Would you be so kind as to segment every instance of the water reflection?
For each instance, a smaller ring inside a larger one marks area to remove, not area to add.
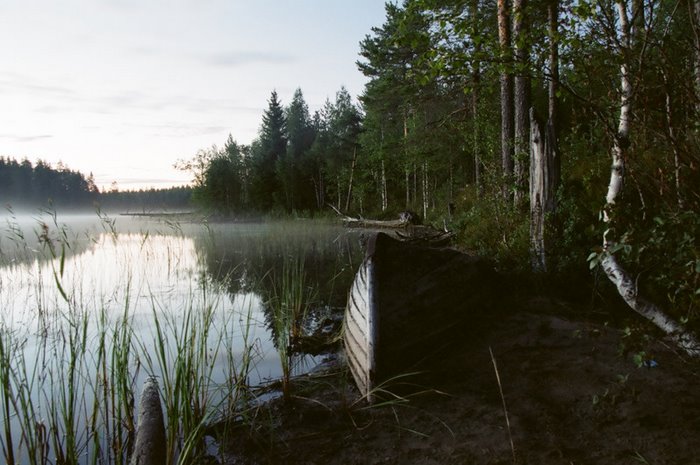
[[[253,291],[263,294],[269,293],[269,278],[280,274],[286,257],[301,258],[310,282],[315,285],[323,302],[332,306],[343,306],[348,288],[358,262],[359,246],[355,235],[333,225],[323,225],[301,222],[303,224],[289,223],[278,223],[240,226],[215,225],[209,229],[209,234],[195,236],[196,247],[202,251],[208,271],[214,279],[224,284],[232,295],[241,291]]]
[[[245,313],[252,307],[256,335],[261,341],[260,377],[276,377],[274,355],[269,355],[271,338],[265,328],[271,327],[272,314],[269,307],[271,277],[280,275],[285,257],[293,256],[302,259],[308,282],[315,287],[318,300],[314,305],[342,307],[360,254],[357,239],[338,226],[301,221],[292,222],[244,224],[221,223],[205,225],[192,223],[177,224],[154,221],[116,221],[106,225],[103,218],[73,218],[34,217],[6,219],[0,244],[0,304],[3,308],[2,323],[5,327],[18,328],[34,333],[44,333],[61,324],[68,311],[104,314],[111,324],[127,309],[138,332],[152,334],[154,312],[179,322],[188,307],[201,308],[207,305],[217,306],[221,312]],[[41,234],[46,234],[54,251],[42,242]]]
[[[211,408],[226,409],[239,400],[229,398],[239,380],[253,385],[281,375],[280,360],[271,338],[270,278],[280,274],[286,257],[294,256],[303,261],[308,284],[314,287],[318,306],[343,306],[361,252],[356,237],[334,225],[301,221],[248,224],[219,223],[215,224],[182,223],[88,217],[70,218],[52,216],[3,219],[0,235],[0,384],[4,366],[13,376],[8,387],[37,403],[36,410],[0,413],[0,427],[15,431],[13,442],[21,450],[20,431],[33,423],[35,414],[52,417],[51,403],[75,394],[69,391],[81,383],[78,393],[79,414],[66,425],[53,427],[57,435],[68,436],[71,430],[95,429],[90,433],[80,433],[81,438],[114,434],[116,423],[110,428],[86,424],[89,418],[109,418],[105,403],[117,401],[100,397],[108,391],[105,383],[118,377],[136,394],[146,376],[155,375],[166,385],[175,375],[172,371],[186,353],[198,360],[197,376],[202,376],[199,395]],[[313,366],[313,360],[296,368],[305,370]],[[134,409],[127,396],[124,409]],[[122,362],[114,354],[125,354]]]

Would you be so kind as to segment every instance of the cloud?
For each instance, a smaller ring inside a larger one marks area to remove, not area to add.
[[[69,87],[43,83],[38,81],[31,76],[13,73],[8,75],[0,81],[0,90],[8,89],[11,94],[18,91],[23,91],[35,94],[40,94],[61,97],[73,97],[77,94],[73,89]]]
[[[129,110],[143,110],[155,112],[171,111],[175,109],[183,110],[189,113],[197,113],[210,115],[217,112],[230,113],[242,113],[257,114],[262,111],[263,107],[253,107],[241,105],[229,99],[200,97],[182,94],[151,94],[136,90],[126,90],[108,95],[90,99],[88,107],[92,113],[107,114],[112,114]]]
[[[29,135],[20,135],[4,134],[0,134],[0,139],[7,139],[11,140],[15,142],[32,142],[37,140],[46,139],[54,137],[54,136],[49,134]]]
[[[203,63],[209,65],[223,67],[234,67],[255,64],[266,64],[275,65],[288,64],[296,62],[296,58],[291,55],[277,52],[257,51],[228,51],[205,55],[196,57]]]
[[[169,136],[173,135],[182,136],[203,135],[218,134],[229,130],[229,128],[224,126],[198,126],[189,124],[175,123],[166,123],[162,124],[158,124],[145,126],[147,128],[154,130],[156,135],[165,135]]]

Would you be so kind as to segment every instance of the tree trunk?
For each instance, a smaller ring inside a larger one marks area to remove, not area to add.
[[[407,210],[410,206],[410,174],[409,170],[408,165],[406,165],[405,170],[405,207]]]
[[[555,183],[559,181],[556,178],[555,161],[557,157],[553,134],[552,124],[547,125],[545,132],[542,131],[541,125],[537,119],[533,108],[530,108],[530,148],[531,152],[530,161],[529,191],[530,205],[530,244],[532,269],[536,272],[547,272],[547,257],[550,241],[547,230],[549,214],[553,213],[555,204],[554,199],[556,191]]]
[[[449,169],[449,179],[448,202],[448,212],[449,220],[452,221],[452,211],[454,203],[454,194],[453,190],[454,182],[454,169],[453,165],[452,160],[450,160]]]
[[[417,190],[418,182],[417,184],[418,178],[418,169],[415,162],[413,164],[412,176],[413,180],[412,197],[412,198],[414,205],[418,198],[418,188]]]
[[[558,39],[559,5],[559,0],[550,0],[548,7],[550,51],[549,57],[550,67],[550,76],[548,84],[548,121],[545,139],[549,153],[548,157],[549,175],[548,201],[544,206],[546,213],[556,213],[557,208],[556,201],[556,195],[559,188],[561,173],[561,161],[558,143],[558,99],[557,94],[559,86],[559,62]]]
[[[325,204],[325,185],[323,173],[322,169],[319,166],[319,188],[320,200],[319,209],[323,207]]]
[[[348,212],[350,208],[351,198],[352,198],[353,182],[357,156],[357,148],[355,147],[353,151],[353,157],[351,165],[349,182],[346,200],[345,211]]]
[[[510,184],[512,180],[513,170],[513,82],[511,65],[512,65],[509,10],[508,0],[498,0],[497,6],[499,41],[501,63],[500,82],[501,128],[501,160],[503,179],[503,194],[506,199],[511,196]]]
[[[677,344],[691,356],[700,356],[700,342],[657,306],[639,296],[636,282],[623,267],[614,254],[617,243],[614,212],[618,206],[616,203],[622,191],[625,169],[626,150],[629,143],[633,93],[628,64],[624,58],[620,70],[620,85],[621,101],[618,131],[613,142],[611,175],[606,197],[606,204],[603,210],[603,220],[607,227],[603,236],[603,253],[601,262],[604,271],[610,280],[616,287],[620,295],[632,309],[649,320],[672,337]],[[617,0],[616,4],[618,12],[620,32],[621,56],[627,59],[631,44],[629,19],[625,0]]]
[[[479,128],[478,101],[478,93],[476,85],[472,91],[473,135],[473,148],[474,168],[475,172],[474,179],[476,190],[477,198],[481,198],[483,193],[483,188],[481,176],[481,163],[479,137],[480,139]]]
[[[483,194],[483,188],[481,176],[480,136],[479,131],[480,122],[479,119],[479,90],[481,74],[480,65],[481,41],[477,41],[475,45],[475,49],[472,55],[473,59],[472,66],[472,93],[471,98],[473,129],[473,152],[475,176],[474,183],[475,181],[477,198],[481,198]],[[473,0],[470,4],[470,15],[472,19],[472,29],[471,31],[472,37],[476,37],[480,32],[478,26],[478,0]],[[452,198],[450,194],[450,202],[452,202]]]
[[[514,84],[514,174],[515,180],[514,203],[516,207],[522,206],[525,199],[525,194],[527,183],[527,172],[529,148],[529,134],[528,119],[530,92],[529,63],[526,12],[527,0],[513,0],[513,34],[516,68]]]
[[[559,67],[558,34],[558,0],[550,0],[548,7],[548,17],[549,29],[548,33],[549,39],[549,52],[550,74],[548,82],[548,118],[554,125],[555,134],[557,127],[557,112],[558,108],[557,95],[559,84]]]
[[[385,162],[382,158],[381,163],[381,203],[382,201],[381,210],[386,211],[388,207],[387,184],[386,174],[385,167]]]
[[[530,239],[531,265],[534,272],[546,272],[547,268],[546,261],[545,234],[545,208],[547,193],[547,180],[548,176],[547,163],[547,148],[539,123],[535,118],[534,108],[530,110],[531,144],[530,177]]]
[[[422,183],[423,217],[424,222],[427,217],[427,213],[429,205],[429,197],[428,190],[429,192],[428,169],[428,163],[424,161],[422,168]]]
[[[403,135],[404,145],[405,167],[406,196],[406,204],[405,208],[408,209],[410,205],[410,182],[409,175],[410,177],[408,158],[408,144],[407,140],[408,136],[407,116],[404,111],[403,122]]]
[[[668,138],[672,148],[674,156],[674,175],[676,198],[678,208],[682,210],[684,207],[684,201],[681,189],[680,169],[681,165],[680,160],[680,149],[677,135],[674,126],[673,107],[670,92],[670,83],[665,69],[662,69],[662,76],[664,85],[665,99],[665,113],[667,126],[667,130],[666,134]]]
[[[336,175],[337,189],[337,209],[340,210],[341,206],[341,202],[342,192],[340,175]]]
[[[693,5],[694,17],[692,22],[694,26],[693,28],[695,37],[695,92],[696,90],[695,101],[696,117],[700,116],[700,0],[694,0]]]

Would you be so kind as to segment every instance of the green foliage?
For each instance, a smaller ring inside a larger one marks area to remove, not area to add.
[[[640,290],[691,326],[697,321],[698,277],[697,226],[700,144],[697,135],[697,90],[692,87],[697,59],[693,18],[680,12],[674,2],[654,0],[641,12],[639,2],[625,3],[632,27],[629,48],[621,42],[615,2],[559,2],[558,31],[548,31],[548,2],[530,3],[522,13],[530,23],[527,34],[517,38],[518,46],[527,46],[530,55],[515,70],[510,51],[499,45],[495,4],[476,0],[407,0],[386,4],[385,22],[372,28],[360,43],[359,69],[368,79],[358,107],[344,88],[311,117],[300,89],[284,109],[273,91],[259,134],[237,175],[212,156],[205,161],[214,165],[206,183],[216,192],[223,192],[236,175],[241,179],[244,209],[290,213],[323,209],[327,203],[350,213],[387,219],[408,208],[435,223],[449,222],[459,233],[463,246],[494,257],[505,266],[527,269],[529,262],[529,213],[527,207],[512,209],[506,200],[513,192],[512,181],[504,172],[501,157],[501,74],[526,71],[532,83],[532,106],[540,116],[550,107],[548,88],[555,74],[550,61],[550,46],[558,45],[559,58],[556,97],[556,122],[561,172],[555,211],[547,218],[548,270],[580,277],[601,263],[603,230],[608,227],[616,242],[610,248],[636,276]],[[621,65],[625,64],[634,84],[630,137],[622,142],[627,151],[624,190],[616,202],[625,208],[608,208],[613,222],[603,225],[600,220],[610,176],[610,150],[617,135],[621,98],[618,84]],[[210,205],[227,196],[216,194],[205,200]],[[220,204],[234,212],[229,199]]]
[[[287,144],[286,153],[277,161],[276,170],[282,185],[285,211],[292,211],[312,209],[315,205],[313,184],[309,182],[311,175],[316,169],[308,154],[315,137],[315,133],[309,113],[308,106],[304,99],[301,89],[296,89],[292,101],[285,110],[285,121]]]
[[[455,225],[458,230],[462,231],[459,240],[467,249],[482,255],[492,257],[501,269],[512,271],[525,271],[529,266],[529,222],[498,192],[491,192],[479,201],[466,202],[457,204],[457,210],[466,212],[456,216]],[[489,222],[483,219],[489,217]]]
[[[663,212],[652,218],[649,224],[634,231],[633,235],[635,245],[626,256],[635,265],[635,270],[644,276],[644,292],[657,302],[665,302],[670,313],[689,324],[695,329],[700,329],[700,246],[695,238],[700,237],[700,216],[694,211],[683,211],[679,212]]]
[[[267,303],[272,310],[272,331],[274,344],[280,356],[282,376],[283,393],[286,400],[290,398],[290,379],[295,358],[291,348],[292,342],[300,338],[302,321],[316,297],[316,291],[309,283],[305,269],[304,260],[299,251],[293,255],[284,256],[281,272],[270,276],[271,284],[271,297]]]
[[[105,210],[111,210],[144,212],[155,210],[179,210],[183,211],[192,208],[193,195],[195,191],[192,187],[187,186],[158,189],[143,189],[132,191],[108,191],[100,193],[99,198],[99,208]]]
[[[251,166],[250,199],[254,208],[261,210],[270,210],[281,197],[280,182],[277,171],[277,164],[286,152],[285,125],[284,112],[276,91],[273,91],[264,114],[259,134],[259,139],[251,146]]]
[[[70,169],[59,162],[55,168],[45,161],[40,160],[33,164],[25,158],[21,162],[5,157],[0,157],[0,204],[11,204],[17,207],[45,207],[51,205],[74,207],[90,207],[99,198],[99,192],[95,184],[92,174],[87,177],[81,173]]]

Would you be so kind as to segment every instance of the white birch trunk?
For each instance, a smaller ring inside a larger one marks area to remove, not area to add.
[[[387,189],[387,180],[386,178],[385,163],[383,159],[381,162],[381,199],[382,205],[381,203],[381,208],[383,212],[387,210],[388,206]]]
[[[674,155],[674,176],[676,196],[677,205],[681,211],[684,207],[684,202],[681,190],[681,186],[680,171],[681,167],[680,160],[680,152],[678,139],[675,131],[673,119],[673,109],[670,92],[670,83],[666,72],[662,69],[662,76],[664,84],[667,131],[668,137],[671,143]]]
[[[612,151],[612,162],[610,180],[606,196],[606,205],[603,211],[603,220],[608,226],[603,237],[603,250],[602,267],[609,279],[616,287],[620,295],[632,309],[649,320],[672,337],[675,342],[687,353],[692,356],[700,356],[700,344],[697,339],[657,306],[638,296],[636,283],[611,251],[616,244],[616,240],[614,228],[613,210],[622,191],[624,176],[626,150],[629,142],[632,96],[632,87],[627,63],[622,63],[621,68],[621,101],[618,132],[614,140]],[[618,12],[620,28],[620,40],[623,57],[630,46],[630,27],[625,0],[617,0],[616,4]]]
[[[349,213],[350,207],[352,196],[353,187],[354,173],[356,164],[357,154],[357,148],[355,147],[353,151],[353,157],[351,165],[349,182],[346,200],[345,211]]]
[[[408,166],[406,166],[405,169],[405,207],[407,210],[410,206],[410,175]]]
[[[545,210],[544,206],[547,202],[548,190],[548,179],[549,175],[546,144],[539,123],[535,117],[534,109],[530,108],[530,148],[531,152],[529,188],[530,206],[530,244],[532,269],[536,272],[546,272],[547,268],[546,261],[545,234]]]

